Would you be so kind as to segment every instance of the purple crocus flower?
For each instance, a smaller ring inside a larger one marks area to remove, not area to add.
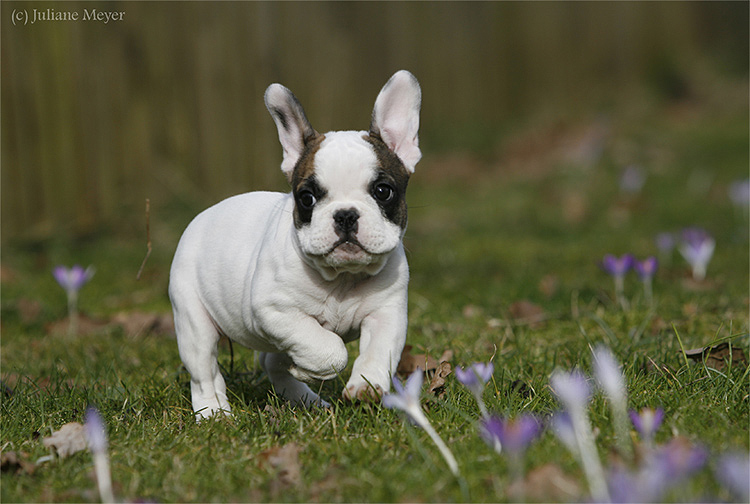
[[[568,440],[565,440],[568,447],[576,451],[572,452],[578,456],[584,470],[594,500],[605,502],[610,500],[603,470],[594,441],[588,414],[588,405],[591,394],[591,389],[585,377],[579,371],[567,372],[559,371],[554,372],[550,379],[551,388],[565,408],[569,416],[575,442],[568,444]]]
[[[622,171],[619,184],[621,192],[631,194],[636,194],[641,192],[646,180],[646,175],[641,167],[637,165],[629,165]]]
[[[664,417],[664,410],[661,408],[651,409],[653,408],[645,408],[638,412],[631,410],[630,414],[631,421],[643,440],[649,443],[652,442],[656,432],[660,427]]]
[[[730,453],[722,456],[718,461],[715,471],[716,477],[720,481],[737,497],[739,502],[750,502],[750,481],[748,475],[750,475],[750,454],[746,453]]]
[[[631,502],[636,503],[661,501],[667,493],[704,465],[708,455],[704,448],[692,445],[683,439],[677,438],[662,447],[647,458],[641,467],[632,472],[622,468],[615,469],[609,474],[608,483],[612,502]]]
[[[633,266],[635,260],[631,253],[618,257],[607,253],[600,264],[604,271],[613,276],[615,284],[615,296],[618,302],[624,309],[628,306],[624,297],[624,279],[625,275]]]
[[[553,391],[557,396],[566,408],[572,414],[571,410],[585,409],[591,396],[591,389],[585,376],[578,371],[568,372],[557,371],[552,376],[550,382]]]
[[[103,503],[114,503],[115,501],[113,494],[108,451],[108,446],[106,430],[104,422],[99,413],[95,408],[88,408],[85,415],[85,430],[89,448],[93,456],[95,470],[100,497]]]
[[[606,346],[599,346],[593,350],[593,362],[594,374],[597,384],[609,399],[611,409],[613,414],[616,437],[619,448],[622,454],[630,454],[631,448],[628,424],[627,401],[627,391],[625,379],[619,363],[611,351]]]
[[[710,236],[708,232],[700,228],[687,228],[682,233],[682,239],[679,248],[680,253],[690,265],[692,269],[692,275],[695,280],[700,281],[705,278],[707,266],[711,259],[715,248],[715,240]]]
[[[746,211],[748,210],[748,206],[750,203],[750,179],[746,179],[742,180],[738,180],[731,183],[728,189],[728,193],[729,197],[734,204]]]
[[[705,448],[691,444],[683,438],[676,438],[671,441],[657,450],[653,457],[653,461],[655,472],[660,473],[662,481],[672,482],[676,482],[692,474],[702,468],[706,462],[708,454]]]
[[[480,432],[483,439],[499,453],[502,445],[507,452],[513,456],[517,456],[524,452],[528,446],[541,432],[541,423],[532,415],[524,414],[512,420],[503,419],[495,416],[492,416],[483,420],[480,425]]]
[[[633,267],[634,257],[630,254],[626,254],[620,257],[615,256],[611,254],[606,254],[601,263],[602,270],[615,277],[622,277]]]
[[[464,369],[459,366],[456,367],[454,372],[457,379],[472,392],[477,402],[483,417],[487,417],[487,410],[483,400],[483,393],[486,383],[491,379],[494,369],[493,363],[474,363],[470,366]]]
[[[383,396],[382,403],[384,407],[402,410],[415,424],[423,429],[431,438],[438,448],[448,464],[451,471],[455,476],[459,476],[459,472],[458,465],[455,458],[450,450],[434,429],[425,415],[420,404],[420,397],[423,380],[423,371],[419,369],[408,377],[404,387],[395,376],[393,382],[395,393],[388,393]]]
[[[655,238],[655,242],[656,246],[662,255],[665,256],[670,255],[674,248],[675,248],[676,242],[674,234],[670,232],[662,232],[657,234]]]
[[[388,393],[383,396],[382,403],[384,407],[392,409],[398,409],[407,413],[411,419],[421,413],[420,395],[423,382],[423,374],[421,370],[417,370],[408,377],[404,386],[395,376],[392,381],[396,393]]]
[[[104,423],[98,411],[94,408],[87,408],[85,416],[85,429],[89,447],[92,452],[97,453],[106,453],[108,446],[106,431]]]
[[[636,272],[642,281],[644,286],[645,297],[650,305],[653,301],[653,278],[658,268],[658,261],[656,257],[651,256],[641,261],[635,260],[633,265]]]
[[[92,266],[85,269],[79,265],[75,265],[71,268],[60,265],[53,268],[53,275],[60,286],[67,292],[78,292],[93,276],[94,272]]]
[[[651,256],[641,261],[634,260],[633,265],[635,271],[641,279],[652,278],[655,274],[658,268],[658,262],[657,257]]]
[[[455,374],[460,383],[470,388],[478,387],[483,388],[485,384],[489,381],[492,376],[494,369],[493,363],[474,363],[470,366],[464,369],[459,366],[456,367]]]
[[[78,293],[81,288],[94,276],[94,269],[90,266],[85,269],[79,265],[74,265],[71,269],[64,266],[56,266],[53,270],[53,276],[61,287],[65,290],[67,297],[69,320],[69,333],[72,334],[76,332],[78,323],[78,313],[77,309]]]

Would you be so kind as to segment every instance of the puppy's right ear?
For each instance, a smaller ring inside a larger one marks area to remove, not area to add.
[[[287,179],[291,182],[294,168],[305,149],[305,144],[317,135],[307,119],[302,106],[290,90],[280,84],[272,84],[267,88],[264,98],[266,106],[277,127],[280,141],[283,151],[283,156],[281,168]]]

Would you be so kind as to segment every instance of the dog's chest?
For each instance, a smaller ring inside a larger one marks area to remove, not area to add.
[[[312,312],[314,317],[322,327],[337,334],[347,341],[356,339],[368,303],[363,286],[356,283],[345,282],[335,288],[321,293],[317,300],[316,306]]]

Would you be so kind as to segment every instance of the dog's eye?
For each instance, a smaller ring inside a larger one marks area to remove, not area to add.
[[[390,185],[385,183],[380,183],[375,186],[373,190],[373,195],[378,201],[383,202],[387,202],[394,198],[395,192],[394,188]]]
[[[297,196],[297,200],[299,205],[305,209],[309,210],[314,206],[317,200],[312,192],[306,190],[300,192]]]

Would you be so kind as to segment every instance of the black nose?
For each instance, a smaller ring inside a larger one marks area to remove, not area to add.
[[[333,217],[337,234],[347,235],[356,233],[358,228],[358,223],[359,213],[354,209],[349,209],[347,210],[340,210],[334,213]]]

